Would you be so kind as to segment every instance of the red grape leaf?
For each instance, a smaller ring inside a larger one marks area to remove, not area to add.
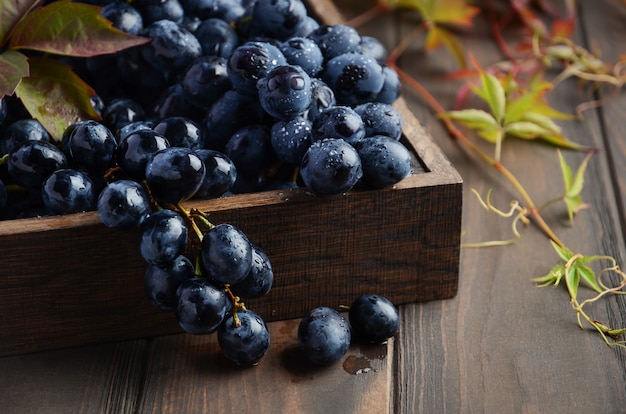
[[[6,51],[0,55],[0,98],[8,95],[12,95],[23,78],[29,76],[29,69],[27,57],[21,53],[16,51]]]
[[[90,87],[72,71],[70,66],[53,59],[41,57],[29,57],[30,76],[23,78],[16,90],[17,95],[33,118],[38,119],[56,141],[60,141],[63,133],[69,125],[83,119],[100,119],[99,115],[95,111],[91,103],[90,98],[95,95],[94,90]]]
[[[66,0],[58,0],[32,12],[17,24],[10,40],[10,48],[17,49],[22,48],[63,55],[85,57],[113,53],[126,48],[143,44],[150,41],[150,39],[127,34],[113,27],[111,22],[99,15],[101,8],[83,3],[77,3]]]
[[[29,13],[38,2],[38,0],[2,0],[0,3],[0,45],[2,45],[6,42],[14,27],[21,19]]]

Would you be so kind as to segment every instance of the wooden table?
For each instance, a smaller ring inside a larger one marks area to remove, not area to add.
[[[344,361],[326,368],[315,368],[301,362],[294,350],[297,321],[271,323],[272,349],[256,368],[236,370],[220,355],[214,339],[183,334],[1,358],[0,363],[0,412],[5,413],[343,413],[585,413],[626,413],[626,349],[608,348],[594,331],[579,329],[565,288],[536,288],[530,278],[546,274],[558,260],[546,237],[532,226],[522,229],[521,241],[509,247],[462,249],[459,293],[450,300],[401,306],[402,330],[388,346],[353,347]],[[569,247],[587,254],[608,254],[624,263],[626,224],[626,138],[626,93],[585,114],[584,121],[561,122],[565,135],[575,142],[602,149],[590,162],[582,196],[592,207],[577,214],[574,224],[570,225],[561,207],[549,208],[545,217]],[[469,189],[484,193],[494,188],[493,203],[505,209],[518,196],[497,172],[488,169],[451,140],[418,95],[407,87],[403,94],[412,110],[458,169],[465,182],[463,226],[465,241],[509,239],[511,222],[485,212]],[[554,148],[507,139],[502,152],[502,162],[519,175],[539,204],[564,191],[557,156]],[[599,46],[606,61],[616,60],[626,49],[626,6],[615,1],[580,2],[580,23],[576,41],[587,47]],[[424,54],[418,40],[401,59],[401,66],[425,85],[446,108],[452,108],[460,82],[441,80],[456,67],[445,50]],[[407,30],[407,21],[397,14],[380,18],[362,28],[363,33],[373,34],[393,46]],[[603,300],[592,309],[595,318],[626,327],[626,296]],[[486,65],[502,59],[487,33],[463,37],[464,44]],[[548,96],[554,106],[569,113],[583,100],[575,82],[566,82]],[[345,0],[338,2],[349,17],[365,9],[369,3]],[[585,155],[566,151],[564,155],[570,165],[577,166]]]

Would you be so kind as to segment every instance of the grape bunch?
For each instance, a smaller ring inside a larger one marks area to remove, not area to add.
[[[394,185],[412,173],[412,156],[402,142],[402,117],[392,105],[401,92],[398,74],[384,63],[388,54],[378,39],[366,37],[347,25],[320,25],[307,12],[302,0],[83,0],[102,7],[101,14],[122,31],[151,38],[149,43],[109,55],[65,60],[96,90],[91,103],[102,119],[76,121],[57,143],[39,122],[29,116],[15,96],[0,98],[0,218],[5,219],[97,211],[103,225],[123,231],[139,229],[139,250],[147,265],[144,281],[148,297],[157,309],[174,313],[182,329],[192,334],[216,333],[223,353],[239,365],[256,364],[269,347],[269,335],[263,319],[242,302],[268,294],[275,278],[268,255],[241,230],[229,223],[211,223],[204,212],[185,209],[184,200],[205,199],[283,188],[305,187],[317,197],[335,196],[357,188],[380,188]],[[318,319],[341,321],[324,309],[309,317],[311,330]],[[342,329],[336,354],[349,342],[349,330]],[[352,327],[361,334],[372,337],[366,329],[368,317]],[[315,340],[301,326],[304,347]],[[355,305],[354,309],[370,312],[367,306]]]

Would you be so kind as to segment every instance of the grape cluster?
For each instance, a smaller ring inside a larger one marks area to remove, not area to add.
[[[96,210],[105,226],[122,230],[139,229],[139,249],[147,264],[144,283],[148,297],[159,310],[174,312],[182,329],[193,334],[217,333],[219,344],[227,357],[242,365],[255,364],[269,348],[269,335],[264,321],[241,301],[267,295],[273,284],[273,271],[267,254],[236,227],[227,223],[212,224],[204,213],[186,209],[181,202],[193,198],[215,198],[239,193],[305,186],[316,196],[336,196],[359,186],[379,188],[393,185],[412,173],[411,155],[401,141],[402,119],[392,104],[400,95],[398,74],[385,64],[386,50],[376,38],[362,37],[349,25],[321,25],[308,15],[302,0],[87,0],[102,7],[101,14],[122,31],[151,38],[147,44],[110,55],[66,60],[97,91],[91,102],[102,119],[79,121],[67,128],[60,142],[55,142],[42,125],[27,114],[17,97],[0,98],[0,150],[4,167],[0,171],[0,209],[3,220],[38,215],[57,215]],[[310,331],[319,319],[343,323],[333,314],[321,309],[308,318]],[[301,344],[318,348],[314,337],[301,325]],[[344,327],[334,354],[343,351],[351,333]]]

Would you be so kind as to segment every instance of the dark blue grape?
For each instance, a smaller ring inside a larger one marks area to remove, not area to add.
[[[179,116],[183,116],[195,119],[199,117],[203,111],[200,107],[196,106],[180,83],[176,83],[166,88],[157,98],[152,107],[152,112],[156,119]]]
[[[317,141],[328,138],[336,138],[343,139],[349,143],[355,142],[365,137],[365,126],[363,120],[355,110],[350,107],[344,106],[332,106],[319,114],[312,122],[312,126],[311,135],[312,141]]]
[[[411,155],[407,148],[400,142],[392,138],[385,136],[375,136],[362,139],[354,144],[354,146],[360,156],[363,172],[363,182],[374,187],[384,187],[393,185],[410,175],[412,168],[412,162]]]
[[[376,97],[375,101],[384,103],[391,104],[396,101],[399,97],[401,93],[401,83],[400,79],[396,70],[391,67],[387,66],[383,66],[384,83],[382,88]]]
[[[180,70],[186,67],[202,54],[202,48],[197,38],[180,24],[169,20],[158,20],[149,25],[145,30],[144,35],[151,38],[151,42],[141,47],[142,54],[146,61],[156,68],[163,68],[167,70]]]
[[[305,358],[311,362],[318,365],[328,365],[339,361],[347,352],[350,346],[351,338],[351,333],[349,324],[342,315],[330,308],[326,307],[319,307],[310,311],[310,313],[300,321],[297,334],[299,346]]]
[[[242,281],[230,286],[232,293],[239,297],[252,299],[261,297],[267,294],[272,288],[274,277],[273,270],[269,258],[263,249],[251,242],[252,250],[252,266],[250,272]]]
[[[348,53],[361,53],[361,37],[354,28],[343,24],[337,24],[333,25],[321,25],[307,36],[317,43],[324,57],[326,62],[337,56]]]
[[[275,160],[271,142],[270,129],[267,125],[249,125],[241,128],[230,138],[225,147],[225,154],[233,162],[236,167],[238,172],[243,173],[255,172],[263,169]]]
[[[239,36],[234,28],[224,20],[217,18],[208,18],[200,23],[195,35],[201,45],[204,56],[217,56],[225,59],[229,58],[233,51],[239,44]]]
[[[336,105],[336,99],[332,90],[325,82],[318,78],[313,78],[311,81],[311,103],[307,112],[307,118],[312,121],[323,111],[331,107]]]
[[[180,116],[173,117],[167,117],[160,120],[153,128],[156,132],[166,137],[171,147],[184,147],[194,150],[202,148],[204,145],[204,133],[198,124],[194,121],[186,117]]]
[[[157,308],[163,311],[174,311],[178,304],[178,300],[177,289],[183,281],[193,278],[195,274],[195,266],[187,257],[180,255],[171,262],[161,266],[153,264],[149,265],[144,276],[144,285],[147,296],[153,305]]]
[[[228,22],[237,22],[246,14],[246,7],[243,5],[241,0],[180,0],[187,15],[192,15],[197,16],[202,19],[213,18],[219,18]]]
[[[176,313],[180,327],[189,334],[209,334],[216,331],[231,310],[233,305],[221,286],[204,278],[192,278],[181,282],[177,291],[178,301]]]
[[[357,106],[353,109],[360,116],[364,124],[366,137],[370,136],[381,135],[388,136],[394,139],[399,140],[402,134],[402,118],[399,112],[391,105],[379,102],[369,102]]]
[[[307,37],[317,29],[321,26],[312,16],[307,16],[297,27],[293,36]]]
[[[335,57],[326,63],[324,72],[323,79],[333,90],[338,104],[343,105],[357,105],[369,101],[375,100],[381,91],[385,82],[385,78],[383,69],[379,63],[374,59],[368,56],[357,53],[347,53]]]
[[[259,361],[266,353],[269,348],[270,342],[270,336],[266,325],[262,318],[254,312],[249,310],[236,310],[237,321],[233,315],[228,316],[220,326],[217,331],[217,335],[218,343],[223,354],[230,360],[240,366],[247,366],[256,365]]]
[[[22,145],[15,148],[10,152],[7,165],[8,173],[14,183],[24,188],[40,190],[41,185],[47,177],[55,171],[67,167],[67,160],[62,151],[51,143],[46,141],[31,141],[25,141]]]
[[[299,65],[309,76],[314,77],[319,75],[323,68],[324,59],[321,51],[318,45],[312,39],[301,36],[290,38],[281,44],[280,49],[288,63],[291,65]]]
[[[50,141],[50,135],[40,122],[34,119],[27,118],[18,120],[12,123],[7,127],[0,140],[0,151],[4,154],[8,153],[13,149],[30,140]],[[1,102],[5,102],[4,98]]]
[[[359,180],[363,173],[359,156],[355,149],[344,140],[331,138],[314,142],[304,155],[301,164],[300,175],[305,185],[316,195],[323,196],[339,195],[351,189]]]
[[[280,161],[285,162],[294,166],[299,166],[303,156],[310,146],[312,141],[311,138],[311,123],[305,118],[301,116],[290,120],[276,122],[271,129],[271,143],[275,154]]]
[[[307,16],[307,11],[301,0],[256,0],[253,7],[250,25],[253,35],[266,37],[281,40],[285,40],[294,35]]]
[[[136,131],[141,130],[151,130],[155,124],[155,120],[143,120],[141,121],[135,121],[125,125],[118,131],[117,138],[118,143],[123,141],[127,136]]]
[[[96,175],[100,175],[114,164],[117,145],[115,137],[109,128],[100,122],[92,121],[81,122],[73,128],[65,147],[66,156],[73,167]]]
[[[388,56],[388,52],[386,47],[382,43],[379,39],[371,36],[361,36],[361,53],[365,55],[369,56],[375,59],[379,64],[384,65],[386,62]]]
[[[179,147],[170,147],[156,153],[148,162],[146,166],[146,182],[151,193],[157,200],[167,203],[177,203],[192,197],[200,187],[204,179],[205,173],[205,167],[202,161],[191,149]]]
[[[252,247],[247,237],[241,230],[230,224],[219,224],[210,230],[204,235],[201,246],[201,258],[203,266],[212,278],[222,283],[233,284],[243,281],[250,271],[252,264]]]
[[[45,206],[51,213],[59,215],[83,212],[93,210],[95,206],[95,192],[93,184],[90,178],[84,172],[72,169],[60,169],[51,174],[44,182],[42,188],[42,199]]]
[[[229,90],[224,93],[211,107],[207,112],[202,124],[207,132],[206,141],[206,147],[213,150],[224,151],[225,145],[235,132],[244,126],[260,124],[264,117],[264,111],[259,102],[257,97],[248,95],[242,94],[234,90]]]
[[[140,46],[132,48],[115,53],[116,72],[120,74],[119,80],[115,80],[114,85],[110,88],[116,88],[119,90],[113,89],[114,94],[108,99],[118,99],[123,92],[124,96],[132,96],[132,99],[140,106],[147,108],[154,105],[154,101],[161,95],[164,90],[173,83],[176,71],[163,67],[155,67],[144,58],[142,51],[145,46]],[[97,89],[101,94],[103,89]],[[110,71],[110,66],[105,67]]]
[[[159,20],[168,20],[177,23],[182,23],[185,13],[181,4],[178,0],[136,0],[134,3],[142,15],[145,27]]]
[[[201,186],[193,197],[204,199],[218,197],[224,194],[232,187],[236,180],[237,172],[235,165],[225,154],[214,150],[205,149],[201,149],[195,151],[198,156],[204,163],[206,171],[205,177]]]
[[[103,123],[115,134],[124,126],[132,122],[144,120],[145,118],[145,112],[142,106],[134,100],[129,98],[116,98],[109,103],[106,107],[103,114]]]
[[[139,129],[124,136],[119,144],[116,155],[116,161],[120,168],[131,178],[137,181],[145,180],[145,172],[148,161],[159,151],[169,147],[169,143],[164,136],[151,129]]]
[[[309,107],[311,100],[311,81],[309,76],[300,66],[286,65],[282,65],[274,68],[264,77],[257,82],[257,86],[260,104],[267,113],[273,117],[279,119],[291,119],[304,113]]]
[[[178,256],[183,253],[187,243],[188,230],[184,221],[179,214],[171,210],[164,209],[152,213],[145,218],[140,226],[140,252],[143,258],[150,264],[165,265],[171,262]]]
[[[112,22],[114,27],[126,33],[133,35],[139,35],[143,29],[144,25],[142,15],[136,8],[125,2],[119,1],[115,1],[104,6],[100,14],[107,19]]]
[[[128,230],[139,226],[151,211],[150,199],[144,187],[136,181],[128,180],[119,180],[109,184],[101,191],[97,201],[97,208],[100,219],[105,226],[122,230]]]
[[[267,42],[253,41],[249,41],[237,47],[228,59],[227,68],[228,74],[234,89],[241,93],[255,96],[258,94],[256,85],[258,80],[266,76],[268,72],[277,66],[287,64],[286,60],[284,56],[277,47]]]
[[[363,294],[351,304],[349,312],[349,321],[354,331],[360,339],[370,343],[384,343],[398,332],[400,324],[398,312],[393,303],[383,296],[372,294]]]
[[[189,100],[196,106],[207,109],[215,102],[219,99],[221,95],[231,88],[232,84],[228,75],[226,65],[226,59],[218,56],[203,56],[196,60],[186,69],[181,80],[181,84],[187,95]]]

